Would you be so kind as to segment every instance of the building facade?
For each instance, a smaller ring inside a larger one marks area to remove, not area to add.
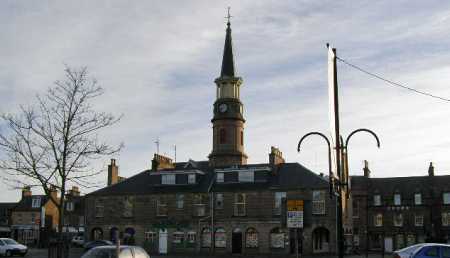
[[[257,164],[248,164],[244,148],[244,111],[240,96],[243,80],[236,75],[232,44],[231,27],[229,21],[227,25],[221,73],[215,81],[217,94],[213,107],[212,125],[213,129],[212,150],[207,160],[203,161],[172,162],[170,158],[158,154],[154,155],[151,167],[130,178],[119,180],[118,169],[114,158],[108,168],[108,186],[85,196],[87,235],[88,239],[109,239],[113,241],[121,239],[122,243],[143,245],[150,253],[221,253],[252,254],[277,254],[284,255],[296,252],[297,246],[301,254],[324,253],[334,253],[336,249],[336,198],[330,199],[328,192],[329,186],[327,178],[316,174],[297,163],[286,163],[280,150],[272,146],[267,163]],[[289,201],[298,201],[303,204],[303,224],[301,229],[288,228],[286,212]]]
[[[16,203],[0,203],[0,237],[10,237],[11,235],[11,230],[10,226],[11,222],[11,212],[13,208],[18,204]]]
[[[450,243],[450,175],[438,176],[434,174],[434,168],[431,162],[427,176],[398,177],[384,178],[371,178],[367,162],[364,169],[364,176],[352,176],[351,181],[352,188],[353,226],[353,245],[360,250],[383,251],[390,252],[416,243],[427,242],[445,242]]]

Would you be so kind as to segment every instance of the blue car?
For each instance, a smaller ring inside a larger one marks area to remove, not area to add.
[[[428,243],[426,244],[416,245],[413,252],[405,256],[406,252],[400,252],[403,250],[400,250],[394,253],[394,257],[409,258],[450,258],[450,244],[440,244]],[[404,250],[408,248],[403,249]]]

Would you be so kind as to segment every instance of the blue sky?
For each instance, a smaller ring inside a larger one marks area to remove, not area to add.
[[[0,57],[0,112],[14,113],[20,104],[32,103],[35,95],[44,92],[55,80],[63,78],[64,64],[75,67],[86,66],[107,92],[94,103],[98,110],[124,115],[121,123],[104,132],[104,138],[113,143],[125,142],[125,149],[116,157],[122,176],[128,177],[150,167],[152,155],[156,151],[155,140],[159,136],[161,152],[173,156],[173,145],[177,144],[177,160],[205,160],[212,147],[212,106],[215,96],[214,79],[219,75],[225,34],[227,6],[231,6],[234,51],[238,74],[244,81],[241,95],[247,121],[245,147],[251,163],[267,162],[270,145],[279,146],[288,162],[299,162],[318,173],[327,171],[326,147],[319,137],[305,141],[301,155],[296,152],[297,141],[309,131],[328,132],[327,55],[325,45],[328,41],[336,48],[339,56],[366,69],[390,79],[424,91],[450,98],[450,36],[450,3],[445,1],[291,1],[56,1],[0,1]],[[449,103],[421,96],[392,86],[363,74],[338,62],[338,77],[340,89],[341,129],[343,136],[360,127],[370,128],[379,135],[382,147],[378,150],[371,136],[361,134],[353,137],[349,146],[351,174],[362,174],[363,159],[369,160],[373,177],[426,175],[429,162],[434,161],[437,174],[450,174],[450,164],[448,160],[450,142]],[[17,201],[21,193],[1,185],[0,201]],[[104,158],[95,167],[106,167],[110,158]],[[106,173],[94,180],[106,183]]]

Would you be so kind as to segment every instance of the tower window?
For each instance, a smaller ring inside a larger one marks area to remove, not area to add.
[[[243,144],[243,131],[241,131],[240,134],[240,140],[242,146]]]
[[[219,132],[219,143],[222,144],[226,143],[227,141],[226,134],[226,130],[223,128],[221,128]]]

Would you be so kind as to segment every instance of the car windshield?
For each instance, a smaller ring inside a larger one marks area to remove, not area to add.
[[[4,240],[5,244],[11,245],[15,245],[19,244],[15,241],[11,239],[4,239],[3,242]]]
[[[89,251],[84,255],[83,254],[82,258],[117,258],[116,250],[111,248],[106,249],[104,248],[97,248]]]
[[[424,245],[422,244],[415,244],[417,245],[413,245],[399,250],[398,252],[405,252],[412,253],[416,251],[416,250],[422,246]]]

